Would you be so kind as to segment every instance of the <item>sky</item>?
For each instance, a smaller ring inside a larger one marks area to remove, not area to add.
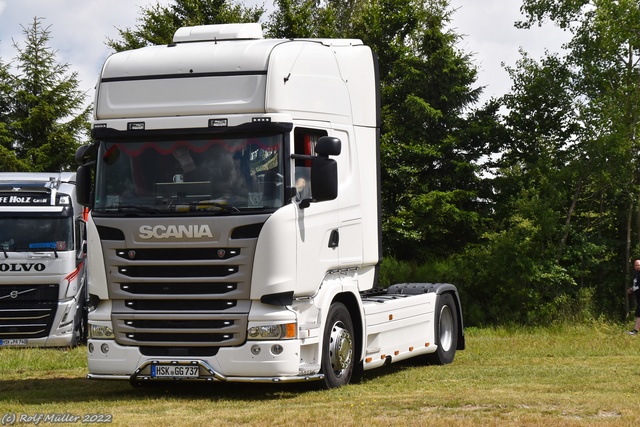
[[[32,24],[35,17],[42,18],[41,23],[49,29],[51,38],[49,45],[56,53],[57,63],[69,64],[70,70],[78,72],[80,89],[87,92],[87,104],[93,100],[94,88],[103,62],[112,52],[106,45],[107,38],[119,39],[117,29],[134,28],[142,7],[153,5],[157,3],[168,4],[171,0],[0,0],[0,57],[4,63],[11,62],[15,56],[14,42],[24,47],[23,27],[27,28]],[[568,40],[567,34],[549,25],[529,30],[514,29],[514,22],[523,18],[519,11],[521,0],[451,0],[451,6],[456,10],[452,17],[452,28],[463,37],[458,47],[473,55],[474,61],[479,70],[478,86],[485,86],[481,102],[508,92],[510,88],[509,77],[500,64],[514,65],[521,55],[517,52],[521,47],[534,58],[539,58],[547,50],[554,52],[560,51],[562,43]],[[263,0],[238,0],[246,5],[263,4]]]
[[[520,47],[533,58],[541,58],[546,52],[561,53],[563,44],[569,41],[570,34],[548,23],[541,27],[535,26],[528,30],[514,28],[514,22],[524,20],[524,15],[520,14],[521,0],[451,0],[451,6],[455,11],[452,17],[452,29],[463,37],[458,46],[462,50],[473,55],[474,61],[479,70],[477,86],[485,86],[482,101],[503,95],[511,89],[511,80],[501,64],[513,67],[521,56]]]

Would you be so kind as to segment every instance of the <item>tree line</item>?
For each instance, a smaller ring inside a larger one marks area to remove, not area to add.
[[[525,29],[549,20],[572,35],[563,54],[548,54],[535,60],[522,50],[519,62],[507,68],[513,85],[507,94],[478,105],[482,89],[476,85],[478,73],[472,54],[457,47],[462,36],[451,29],[456,15],[448,0],[274,0],[270,14],[261,6],[247,6],[232,0],[175,0],[167,5],[156,4],[141,9],[137,26],[118,30],[118,38],[105,41],[115,51],[169,43],[176,29],[182,26],[242,22],[262,22],[267,36],[281,38],[306,37],[360,38],[379,56],[382,106],[381,150],[384,259],[380,276],[382,284],[401,281],[448,281],[460,287],[467,324],[529,323],[538,324],[562,320],[586,320],[601,316],[618,320],[626,318],[630,309],[626,293],[632,260],[640,255],[640,147],[637,134],[640,121],[640,6],[636,0],[524,0],[521,7],[522,19],[515,26]],[[0,59],[0,170],[40,170],[73,169],[74,148],[88,140],[88,111],[83,107],[85,99],[69,66],[57,64],[48,43],[50,29],[37,19],[24,29],[25,47],[18,47],[16,72]]]

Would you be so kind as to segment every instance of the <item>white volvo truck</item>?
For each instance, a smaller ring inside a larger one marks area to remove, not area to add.
[[[113,54],[105,63],[97,84],[92,131],[94,142],[76,152],[81,200],[92,209],[88,222],[89,299],[88,378],[129,380],[135,386],[158,380],[196,380],[248,382],[323,381],[327,388],[342,386],[362,371],[416,356],[433,363],[449,363],[464,345],[462,314],[457,289],[451,284],[397,284],[385,290],[375,290],[381,254],[379,135],[380,109],[376,56],[359,40],[346,39],[264,40],[259,23],[184,27],[177,31],[172,43]]]
[[[75,173],[0,173],[0,347],[13,346],[73,346],[86,339],[86,318],[85,253],[83,248],[85,239],[85,212],[76,199]]]

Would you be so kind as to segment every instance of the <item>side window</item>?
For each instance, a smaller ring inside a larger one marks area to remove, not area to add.
[[[315,146],[319,138],[323,136],[327,136],[327,132],[323,130],[304,128],[296,128],[294,132],[294,146],[295,154],[308,155],[315,156]],[[312,189],[310,179],[311,160],[295,160],[295,186],[298,200],[312,199]]]

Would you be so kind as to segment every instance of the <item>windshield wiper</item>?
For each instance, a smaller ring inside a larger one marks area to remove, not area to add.
[[[102,212],[115,212],[119,213],[128,212],[135,212],[150,213],[157,214],[161,212],[158,209],[146,206],[134,205],[121,205],[123,206],[112,207],[101,209]]]
[[[202,201],[183,203],[173,205],[176,212],[191,212],[204,211],[227,212],[241,212],[238,208],[230,204],[223,200],[206,200]]]
[[[7,250],[11,251],[12,250],[12,246],[14,247],[13,250],[16,250],[15,245],[16,247],[14,239],[10,238],[11,239],[1,242],[0,241],[0,246],[2,249],[5,259],[9,259],[8,258]]]
[[[54,247],[47,248],[53,250],[55,255],[55,259],[56,258],[60,257],[58,255],[57,247],[54,246]]]
[[[58,247],[56,241],[52,242],[33,242],[28,245],[28,250],[34,253],[42,252],[47,250],[51,250],[55,253],[55,258],[58,258]]]
[[[34,248],[30,248],[30,249],[34,255],[30,255],[27,257],[32,258],[42,258],[42,256],[38,256],[37,253],[40,252],[44,252],[48,250],[52,250],[54,252],[55,258],[59,258],[58,251],[55,245],[53,246],[45,246]]]

